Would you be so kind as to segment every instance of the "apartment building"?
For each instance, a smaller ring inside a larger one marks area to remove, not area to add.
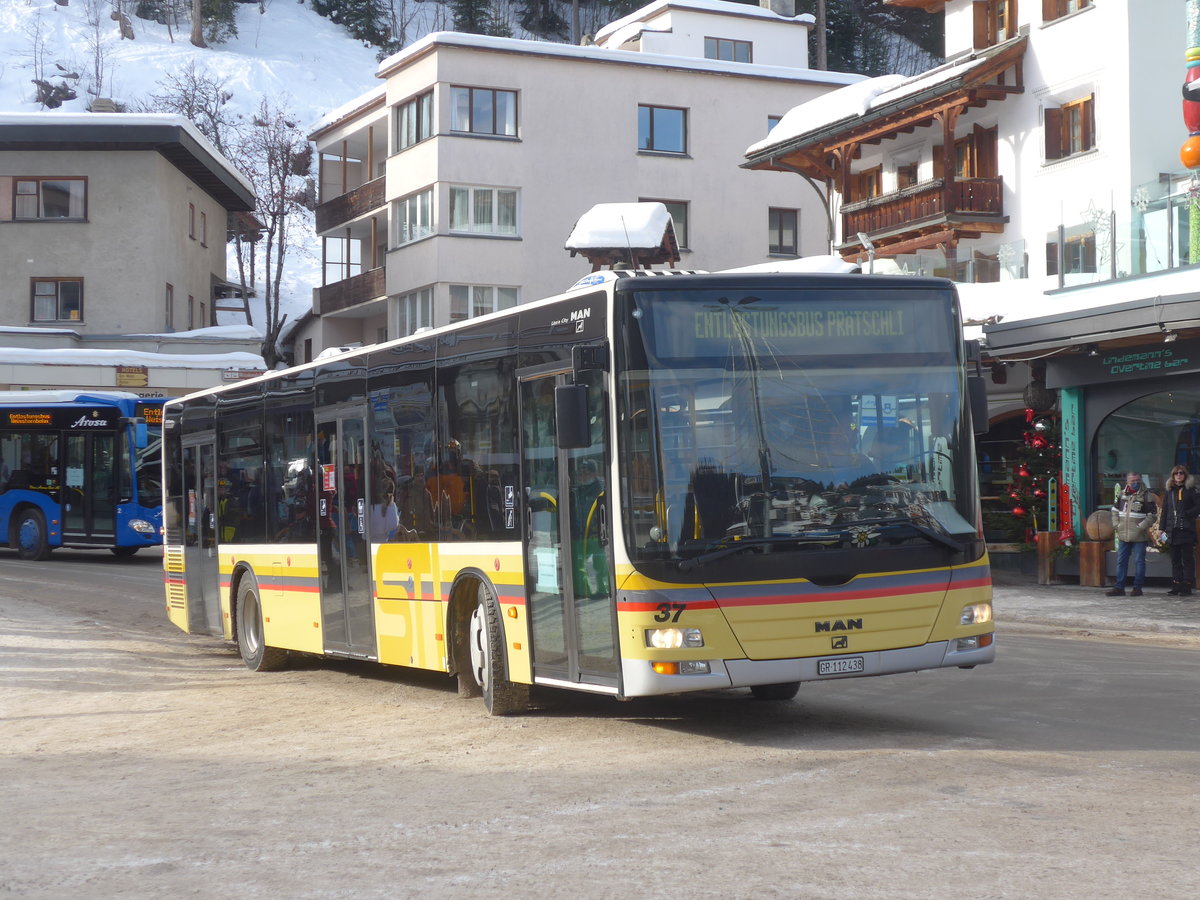
[[[0,383],[7,387],[131,387],[155,396],[221,383],[220,360],[208,359],[204,365],[185,366],[175,356],[236,354],[227,361],[234,368],[253,363],[261,339],[220,336],[177,342],[129,337],[133,335],[167,335],[215,325],[214,303],[231,289],[226,273],[226,237],[229,214],[254,210],[254,190],[187,120],[177,116],[50,112],[31,114],[0,114],[0,325],[9,333],[0,342]],[[208,369],[207,374],[187,374],[188,368]]]
[[[388,339],[561,292],[589,270],[586,261],[563,250],[575,220],[598,202],[663,201],[672,215],[683,268],[710,270],[829,252],[829,230],[821,190],[789,174],[768,176],[739,169],[747,135],[765,135],[784,113],[799,102],[862,79],[858,76],[809,70],[807,45],[813,17],[714,0],[660,0],[604,28],[589,45],[576,46],[452,33],[432,34],[380,64],[381,85],[328,115],[310,135],[320,154],[320,194],[316,225],[323,242],[324,282],[315,292],[313,319],[297,332],[298,361],[328,346]]]

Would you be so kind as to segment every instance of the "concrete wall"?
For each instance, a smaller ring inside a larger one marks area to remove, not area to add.
[[[211,310],[211,276],[225,277],[226,214],[223,207],[154,151],[10,151],[0,154],[0,177],[76,175],[88,177],[87,222],[0,222],[0,245],[3,249],[5,270],[0,286],[0,323],[23,326],[31,324],[31,277],[83,277],[83,320],[66,323],[37,323],[51,327],[67,326],[83,334],[156,332],[187,329],[187,300],[189,293]],[[165,312],[165,285],[174,287],[174,321],[167,322]],[[189,202],[196,208],[196,238],[189,237]],[[200,227],[202,212],[207,221],[207,246],[202,245]],[[1,202],[11,203],[10,184]]]

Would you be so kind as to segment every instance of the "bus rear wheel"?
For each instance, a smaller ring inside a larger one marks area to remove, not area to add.
[[[789,682],[776,684],[754,685],[750,687],[755,700],[770,701],[784,701],[793,699],[798,693],[800,686],[800,682]]]
[[[21,559],[33,561],[46,560],[50,553],[45,517],[39,509],[30,507],[21,512],[15,522],[13,540]]]
[[[254,579],[248,576],[240,582],[236,607],[236,640],[241,657],[249,669],[256,672],[278,670],[284,666],[289,655],[286,650],[270,647],[265,644],[263,622],[259,593]]]
[[[488,588],[480,583],[477,604],[471,616],[468,635],[472,673],[482,692],[485,707],[491,716],[505,716],[523,712],[529,707],[529,686],[510,682],[506,677],[504,658],[504,642],[503,625],[498,605]]]
[[[109,549],[115,557],[122,559],[133,557],[137,553],[140,547],[122,546],[120,547],[113,547]]]

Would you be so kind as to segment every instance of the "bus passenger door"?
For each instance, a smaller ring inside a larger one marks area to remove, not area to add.
[[[602,372],[582,374],[576,382],[590,381],[593,430],[592,446],[562,451],[556,441],[554,387],[568,383],[565,372],[521,380],[522,456],[522,481],[525,491],[525,561],[527,605],[532,633],[534,682],[592,685],[599,689],[618,689],[618,669],[611,553],[608,536],[609,498],[604,482],[607,471],[607,406]]]
[[[367,512],[365,487],[365,427],[361,412],[328,415],[317,424],[318,442],[317,449],[319,476],[319,558],[323,631],[325,653],[371,659],[377,658],[373,609],[373,595],[369,572],[369,546],[366,533]]]
[[[64,538],[79,541],[95,540],[100,543],[110,544],[115,533],[116,477],[115,434],[107,432],[77,433],[65,433],[64,459],[63,464],[65,476],[62,482],[62,517]]]
[[[216,543],[216,469],[215,436],[210,433],[185,441],[182,448],[184,475],[184,561],[187,587],[188,633],[224,634],[224,623],[221,615],[219,589],[219,560]]]

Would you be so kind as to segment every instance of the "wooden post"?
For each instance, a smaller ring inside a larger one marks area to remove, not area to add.
[[[1111,541],[1084,541],[1079,543],[1079,582],[1081,586],[1102,587],[1106,585],[1106,553],[1111,547]]]
[[[1059,547],[1060,539],[1058,532],[1037,532],[1036,537],[1036,543],[1038,562],[1038,584],[1050,584],[1055,583],[1054,564],[1054,551]]]

